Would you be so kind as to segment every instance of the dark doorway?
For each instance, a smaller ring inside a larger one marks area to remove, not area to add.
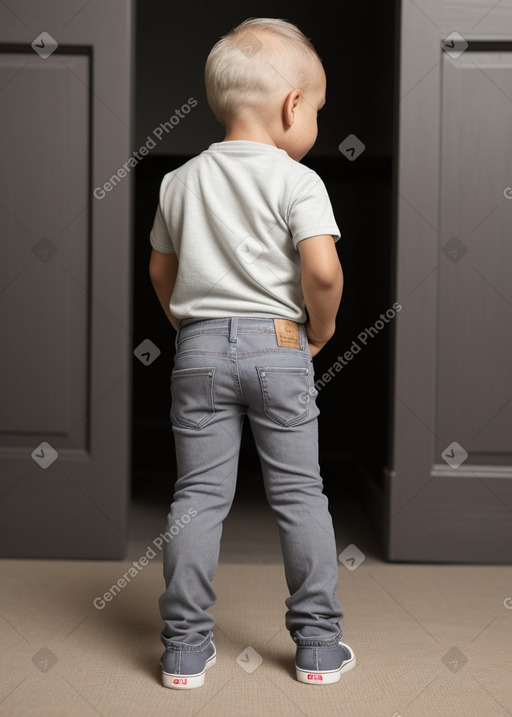
[[[160,308],[149,279],[150,232],[158,199],[161,177],[224,136],[207,104],[203,80],[204,62],[215,41],[246,17],[280,17],[296,24],[311,39],[323,61],[327,76],[327,102],[319,117],[319,137],[313,150],[301,161],[320,175],[327,186],[342,236],[337,245],[346,280],[335,336],[315,360],[316,380],[331,369],[331,379],[319,393],[321,462],[325,488],[334,518],[349,519],[352,512],[348,506],[357,504],[365,523],[373,528],[380,558],[384,552],[379,533],[379,513],[384,497],[383,468],[388,465],[390,372],[389,349],[389,325],[379,319],[391,306],[392,186],[394,156],[396,37],[395,3],[366,1],[308,5],[286,2],[204,2],[187,5],[148,0],[137,4],[136,41],[136,149],[153,140],[153,145],[135,168],[134,346],[149,338],[162,352],[149,367],[134,359],[133,388],[133,475],[132,496],[135,504],[155,505],[163,516],[172,497],[175,458],[169,417],[171,376],[175,333]],[[266,501],[257,472],[258,461],[250,431],[246,423],[242,447],[236,502]],[[366,147],[353,162],[338,147],[352,134]],[[169,119],[192,97],[198,104],[178,121]],[[342,357],[342,369],[332,374],[332,367]]]

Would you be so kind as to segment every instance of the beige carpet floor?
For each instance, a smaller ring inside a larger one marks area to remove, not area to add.
[[[354,648],[358,664],[335,685],[317,687],[299,684],[294,678],[293,662],[295,647],[283,625],[287,590],[281,565],[220,564],[214,583],[219,600],[211,610],[217,621],[214,638],[218,653],[217,664],[207,671],[205,687],[184,693],[161,687],[158,663],[162,650],[158,637],[160,625],[156,599],[162,588],[161,568],[156,558],[99,611],[93,604],[126,570],[130,563],[1,560],[0,641],[1,646],[0,715],[93,716],[135,715],[228,716],[274,716],[327,715],[406,717],[439,715],[504,717],[512,714],[512,584],[510,567],[406,565],[365,561],[354,571],[340,565],[340,598],[346,616],[342,622],[346,641]]]
[[[341,623],[345,639],[356,652],[357,666],[334,685],[312,686],[297,683],[294,668],[295,646],[284,626],[287,592],[276,525],[268,506],[252,497],[248,502],[238,497],[224,525],[220,563],[214,582],[218,598],[211,611],[217,621],[214,638],[218,663],[207,671],[205,687],[185,693],[161,687],[159,661],[163,649],[158,637],[161,627],[157,601],[163,587],[160,552],[108,602],[94,606],[94,600],[104,595],[143,553],[163,528],[166,509],[161,503],[141,502],[132,507],[131,536],[126,561],[0,560],[0,716],[88,717],[101,716],[260,717],[340,716],[355,717],[512,717],[512,566],[386,564],[359,504],[344,499],[342,507],[331,504],[339,552],[354,543],[366,557],[355,570],[339,564],[340,583],[338,594],[345,616]]]

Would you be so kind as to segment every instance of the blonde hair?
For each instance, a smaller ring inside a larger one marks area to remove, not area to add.
[[[208,56],[205,69],[205,79],[208,103],[218,120],[224,125],[227,118],[235,115],[245,108],[260,110],[268,106],[269,98],[279,90],[300,88],[306,91],[318,82],[318,67],[314,67],[315,59],[318,66],[322,63],[312,44],[296,26],[284,20],[273,18],[250,18],[234,28],[217,42]]]

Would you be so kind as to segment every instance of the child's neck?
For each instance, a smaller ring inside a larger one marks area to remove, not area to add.
[[[268,132],[261,128],[257,128],[234,126],[226,130],[226,135],[222,141],[249,141],[262,143],[277,147],[277,145]]]

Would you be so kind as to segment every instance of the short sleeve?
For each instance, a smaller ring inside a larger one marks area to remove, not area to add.
[[[152,229],[150,235],[150,242],[152,247],[159,252],[169,254],[176,253],[165,220],[163,210],[163,206],[165,199],[165,190],[168,184],[168,175],[165,176],[161,184],[159,195],[159,200]]]
[[[314,236],[323,235],[332,235],[336,243],[341,235],[334,216],[331,203],[325,186],[322,180],[313,170],[305,174],[298,182],[291,196],[288,211],[288,224],[295,249],[301,240]]]

